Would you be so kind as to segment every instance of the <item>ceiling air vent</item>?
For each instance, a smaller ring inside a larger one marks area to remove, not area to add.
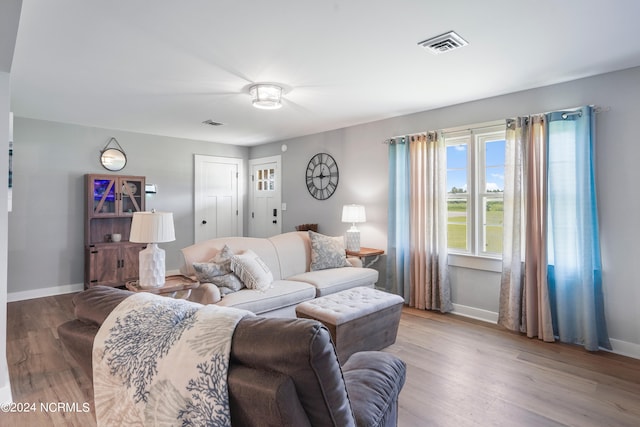
[[[451,31],[418,43],[418,45],[435,54],[441,54],[465,46],[469,43],[454,32]]]
[[[204,124],[210,125],[213,126],[220,126],[224,124],[222,123],[216,122],[210,119],[202,122]]]

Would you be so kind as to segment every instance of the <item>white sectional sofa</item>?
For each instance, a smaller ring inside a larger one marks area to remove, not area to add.
[[[362,264],[358,258],[347,258],[352,266],[310,271],[311,257],[311,242],[308,232],[290,232],[267,238],[233,237],[214,239],[194,244],[181,250],[183,257],[183,263],[179,271],[186,276],[195,277],[193,263],[209,261],[227,245],[236,254],[250,249],[256,253],[270,269],[273,279],[271,287],[263,291],[244,288],[238,291],[221,296],[216,285],[201,283],[199,293],[206,292],[206,296],[199,296],[207,303],[211,303],[248,310],[258,315],[272,317],[295,317],[295,306],[300,303],[318,297],[361,286],[373,287],[378,279],[378,272],[370,268],[362,268]]]

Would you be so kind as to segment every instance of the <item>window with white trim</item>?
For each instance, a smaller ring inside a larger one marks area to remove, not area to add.
[[[260,192],[265,191],[275,191],[275,171],[272,167],[271,169],[259,169],[257,172],[257,176],[254,180],[256,186],[255,190]]]
[[[447,192],[448,214],[448,245],[450,253],[495,258],[502,258],[504,173],[505,151],[505,125],[498,126],[484,126],[462,131],[445,132],[444,136],[447,147]]]

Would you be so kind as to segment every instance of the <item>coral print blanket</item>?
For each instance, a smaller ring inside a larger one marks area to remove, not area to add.
[[[227,384],[227,375],[232,336],[238,322],[252,312],[210,305],[202,305],[141,292],[129,297],[116,307],[102,325],[94,341],[93,360],[95,410],[98,426],[231,426]]]

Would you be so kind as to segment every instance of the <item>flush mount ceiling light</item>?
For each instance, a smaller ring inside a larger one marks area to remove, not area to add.
[[[257,84],[250,87],[249,92],[253,99],[253,106],[257,108],[266,109],[277,109],[282,107],[281,101],[282,87],[274,84]]]

